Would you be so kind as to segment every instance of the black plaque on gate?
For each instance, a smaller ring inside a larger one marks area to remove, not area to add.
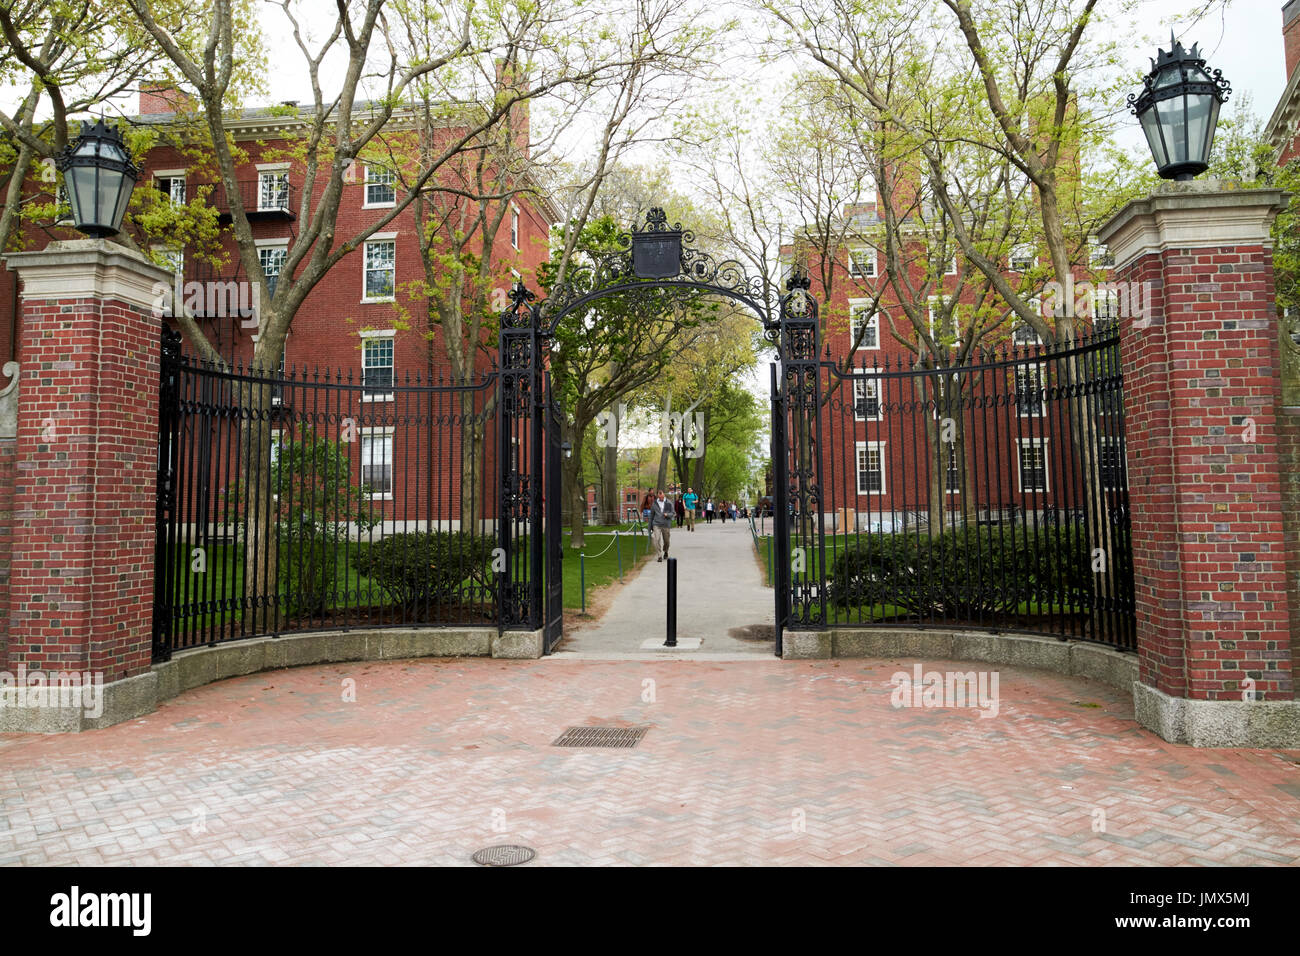
[[[682,233],[678,231],[663,231],[661,232],[637,232],[632,235],[634,273],[639,279],[665,279],[678,275],[681,265]]]

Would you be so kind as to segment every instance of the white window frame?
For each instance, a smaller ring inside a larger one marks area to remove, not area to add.
[[[1024,362],[1014,365],[1013,377],[1016,399],[1017,417],[1024,418],[1044,418],[1046,413],[1046,363],[1030,362]],[[1021,373],[1028,373],[1030,369],[1034,371],[1038,385],[1039,397],[1037,403],[1038,411],[1026,410],[1033,407],[1028,403],[1022,403],[1021,396]]]
[[[187,200],[187,169],[163,169],[152,172],[152,176],[155,183],[164,180],[169,182],[167,194],[172,205],[184,205]],[[180,183],[181,197],[177,201],[175,184],[178,179]]]
[[[1091,268],[1104,269],[1113,269],[1115,265],[1115,260],[1108,246],[1100,241],[1097,236],[1090,236],[1088,240],[1089,264]]]
[[[361,429],[358,437],[360,441],[359,467],[360,471],[359,477],[360,483],[365,484],[367,449],[367,439],[373,443],[369,446],[373,449],[374,438],[388,438],[388,452],[385,463],[391,470],[388,492],[371,492],[369,496],[370,500],[383,501],[390,501],[394,498],[396,473],[395,464],[395,426],[366,426]],[[371,460],[371,469],[375,463]]]
[[[1049,443],[1051,438],[1038,436],[1017,439],[1017,480],[1018,494],[1051,494]],[[1023,478],[1023,452],[1025,448],[1038,448],[1042,449],[1044,487],[1026,490]]]
[[[1117,322],[1121,316],[1121,296],[1118,289],[1112,288],[1100,289],[1093,287],[1090,293],[1090,301],[1091,319],[1095,325],[1098,321]],[[1108,314],[1103,317],[1098,308],[1104,303],[1109,306],[1107,310]]]
[[[289,181],[290,163],[269,163],[257,164],[258,184],[257,211],[264,212],[289,211]],[[282,204],[269,204],[265,202],[264,183],[265,179],[272,176],[282,177],[284,184],[283,192],[284,199]]]
[[[362,296],[360,300],[361,304],[394,302],[396,298],[396,258],[397,232],[374,234],[363,242],[361,259],[362,277]],[[367,295],[368,285],[366,280],[369,273],[367,260],[369,247],[373,244],[391,243],[393,247],[392,277],[393,294],[380,297],[371,297]]]
[[[384,167],[367,163],[365,167],[363,182],[363,209],[380,208],[393,208],[396,203],[396,171]],[[388,186],[393,194],[393,199],[385,201],[372,202],[370,198],[370,187],[372,186]],[[372,171],[383,173],[392,178],[385,181],[379,181],[372,179]]]
[[[851,278],[875,278],[879,276],[878,261],[878,250],[871,246],[850,247],[848,254],[848,273]],[[869,255],[869,271],[863,271],[856,257],[860,255]]]
[[[1042,338],[1032,326],[1027,323],[1018,320],[1013,326],[1011,334],[1012,345],[1018,347],[1039,346],[1043,344]],[[1022,340],[1023,336],[1026,332],[1034,337],[1032,341]]]
[[[852,381],[853,391],[853,412],[855,421],[880,421],[882,417],[881,378],[877,377],[869,377],[855,376]],[[864,414],[860,409],[860,402],[868,400],[873,397],[876,402],[876,414],[872,416]],[[869,393],[874,392],[874,396]]]
[[[858,496],[879,495],[884,496],[887,492],[886,457],[885,459],[887,441],[881,440],[855,442],[855,473],[856,487]],[[863,462],[861,456],[864,451],[868,454],[867,461],[868,467],[870,462],[870,452],[875,451],[879,457],[879,466],[880,486],[879,490],[863,490],[864,486],[863,478],[871,473],[869,467],[865,472],[862,466]]]
[[[928,309],[928,319],[930,336],[932,340],[938,341],[936,325],[936,309],[944,304],[944,298],[940,296],[930,296],[927,301]],[[953,303],[949,317],[955,325],[959,323],[959,317],[956,311],[958,303]],[[959,335],[954,340],[949,347],[959,350],[962,346],[962,341]]]
[[[958,271],[957,266],[957,256],[956,252],[952,252],[949,256],[945,263],[945,268],[943,274],[946,276],[956,275]]]
[[[511,232],[511,247],[517,251],[520,249],[520,212],[518,207],[512,204],[510,210],[511,220],[510,224]]]
[[[850,315],[850,342],[851,346],[858,341],[859,316],[859,312],[869,312],[869,318],[866,324],[874,327],[876,345],[857,344],[858,350],[867,350],[878,351],[881,347],[881,335],[880,310],[871,308],[870,300],[864,299],[850,299],[848,303]]]
[[[259,262],[263,267],[265,275],[265,264],[262,259],[262,254],[263,250],[277,250],[283,252],[286,259],[289,242],[287,238],[277,238],[273,239],[256,239],[255,244],[258,254]],[[276,275],[277,280],[282,273],[282,269]]]
[[[361,402],[370,402],[393,401],[395,392],[391,390],[383,394],[373,394],[365,392],[366,354],[366,344],[372,340],[392,340],[392,382],[396,383],[396,356],[395,341],[396,329],[384,329],[382,330],[367,330],[359,332],[359,336],[362,341],[362,351],[361,362],[363,391],[361,397]]]
[[[1099,435],[1099,455],[1098,470],[1101,487],[1105,491],[1121,490],[1121,486],[1118,482],[1124,469],[1120,465],[1126,465],[1120,452],[1120,438],[1116,435]],[[1116,464],[1114,471],[1114,477],[1117,483],[1110,483],[1106,482],[1105,462],[1102,451],[1103,448],[1115,448]]]
[[[1027,272],[1038,267],[1038,258],[1035,247],[1031,244],[1020,244],[1012,248],[1008,258],[1008,270],[1014,272]],[[1030,264],[1022,268],[1016,265],[1018,260],[1022,262],[1027,262]]]

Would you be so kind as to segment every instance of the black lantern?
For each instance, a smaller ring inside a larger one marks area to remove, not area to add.
[[[1189,52],[1171,35],[1171,51],[1158,50],[1158,58],[1152,60],[1152,70],[1144,79],[1144,90],[1139,94],[1130,94],[1127,103],[1140,120],[1160,176],[1165,179],[1188,180],[1207,169],[1220,107],[1230,94],[1230,85],[1222,76],[1220,70],[1208,71],[1195,43]]]
[[[633,269],[635,276],[642,279],[664,279],[676,277],[682,269],[682,245],[683,233],[679,223],[669,228],[664,210],[657,207],[648,211],[645,229],[632,232]]]
[[[140,170],[135,164],[118,130],[106,125],[101,117],[89,130],[83,129],[76,141],[64,149],[55,163],[62,173],[75,227],[80,231],[92,236],[109,236],[118,232],[132,191],[140,176]]]

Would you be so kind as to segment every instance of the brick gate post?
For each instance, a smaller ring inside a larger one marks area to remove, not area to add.
[[[77,700],[28,694],[0,709],[0,730],[75,730],[117,722],[154,708],[151,656],[160,335],[159,290],[166,290],[170,276],[135,252],[100,239],[53,242],[43,251],[10,254],[5,260],[22,282],[17,413],[17,466],[13,492],[8,618],[8,678],[21,684],[23,674],[64,672],[104,684],[98,705],[90,692]]]
[[[1294,666],[1297,638],[1295,515],[1287,515],[1283,495],[1300,418],[1282,404],[1281,324],[1275,308],[1270,226],[1285,200],[1280,190],[1233,188],[1233,184],[1209,181],[1171,184],[1126,206],[1099,231],[1116,258],[1118,282],[1140,677],[1133,690],[1137,720],[1167,740],[1201,746],[1300,747],[1300,704],[1295,697]]]

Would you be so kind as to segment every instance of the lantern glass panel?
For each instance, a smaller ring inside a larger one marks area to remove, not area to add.
[[[74,222],[79,223],[93,223],[95,214],[95,200],[96,184],[99,170],[95,167],[87,167],[71,166],[66,170],[64,175]]]
[[[1189,147],[1193,152],[1192,161],[1208,162],[1207,140],[1211,111],[1210,104],[1216,101],[1214,96],[1207,93],[1189,93],[1186,98],[1188,127],[1187,132]],[[1194,154],[1201,151],[1199,155]]]
[[[1169,161],[1162,136],[1162,132],[1159,125],[1157,113],[1154,109],[1149,109],[1140,116],[1140,121],[1157,168],[1162,168],[1167,165]]]
[[[1158,114],[1158,120],[1162,126],[1169,153],[1169,161],[1178,164],[1187,162],[1187,131],[1185,104],[1183,96],[1175,96],[1154,104],[1153,111]]]

